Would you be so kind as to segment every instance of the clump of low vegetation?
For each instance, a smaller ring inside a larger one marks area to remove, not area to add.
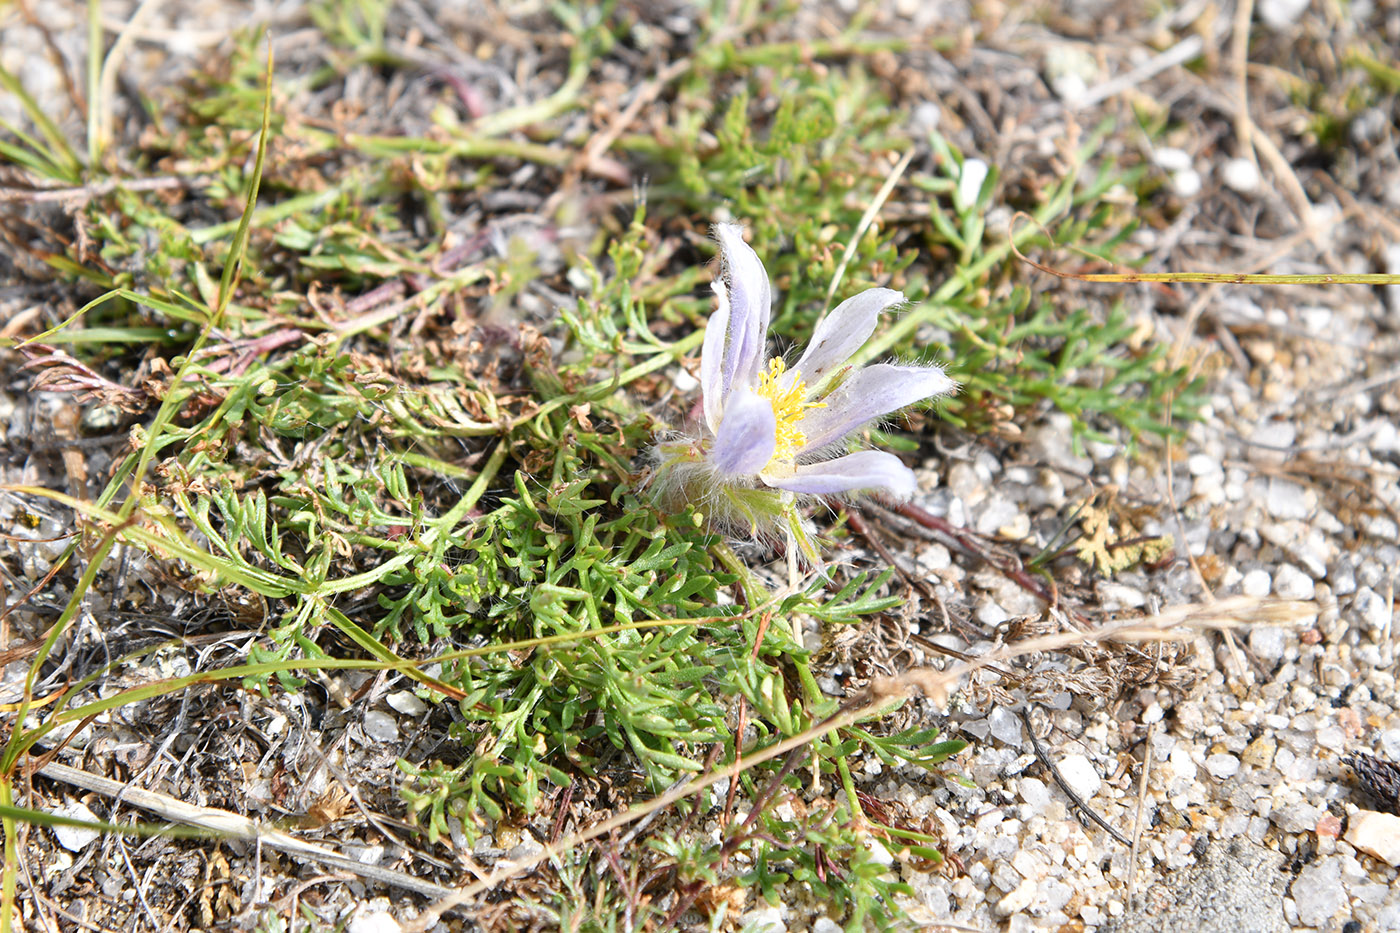
[[[1170,434],[1195,411],[1194,382],[1115,305],[1034,289],[1014,253],[1057,244],[1123,263],[1138,172],[1096,157],[1097,135],[1077,148],[1060,176],[1016,189],[1026,223],[993,227],[986,216],[1007,197],[997,165],[973,192],[960,187],[969,158],[935,130],[916,131],[871,64],[903,45],[850,33],[812,45],[775,37],[775,12],[726,21],[718,3],[683,45],[646,46],[662,27],[626,6],[561,5],[531,25],[549,34],[518,97],[483,102],[459,77],[437,80],[387,4],[326,2],[314,6],[319,44],[268,67],[267,37],[253,29],[132,117],[141,130],[80,142],[23,96],[34,130],[8,132],[2,154],[36,195],[19,265],[58,298],[8,343],[34,387],[64,393],[90,430],[124,438],[92,490],[10,490],[66,507],[79,530],[48,585],[64,605],[34,660],[31,686],[47,683],[56,646],[97,591],[117,613],[137,611],[113,585],[115,544],[145,551],[189,604],[255,606],[230,622],[259,632],[242,663],[124,692],[99,691],[114,668],[92,669],[12,720],[2,799],[11,802],[22,762],[61,727],[148,697],[224,678],[270,697],[303,690],[324,673],[352,665],[401,677],[429,705],[442,740],[428,755],[400,760],[400,810],[432,853],[525,825],[544,839],[813,728],[843,708],[819,683],[829,659],[818,635],[864,624],[902,603],[905,584],[890,568],[842,567],[785,588],[762,565],[777,555],[723,539],[692,509],[662,512],[644,492],[647,447],[691,413],[717,219],[744,223],[779,295],[771,330],[783,344],[802,345],[825,310],[870,286],[904,291],[909,308],[879,328],[866,356],[943,363],[963,390],[879,433],[881,443],[916,464],[937,430],[1014,440],[1018,425],[1053,407],[1071,416],[1076,443],[1118,426],[1134,436]],[[897,925],[900,884],[874,850],[931,865],[940,861],[937,833],[867,799],[851,772],[865,758],[958,781],[959,749],[909,708],[893,718],[844,727],[679,804],[598,874],[582,849],[549,868],[549,881],[515,891],[521,911],[587,930],[630,921],[670,926],[692,909],[709,917],[800,884],[850,927]],[[624,67],[651,76],[632,114],[607,76]],[[812,512],[823,547],[840,547],[842,517]],[[71,187],[68,215],[44,213],[40,193]]]

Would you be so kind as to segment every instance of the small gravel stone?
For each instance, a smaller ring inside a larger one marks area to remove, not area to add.
[[[1380,635],[1392,624],[1391,611],[1387,601],[1369,587],[1362,586],[1357,590],[1352,603],[1353,609],[1369,634]]]
[[[1250,437],[1251,447],[1250,454],[1252,458],[1260,461],[1282,463],[1288,455],[1288,449],[1292,447],[1297,437],[1297,427],[1293,423],[1283,420],[1268,420],[1257,424]]]
[[[1206,770],[1217,780],[1222,781],[1234,776],[1240,770],[1241,760],[1234,755],[1226,753],[1219,753],[1208,756],[1205,761]]]
[[[1294,24],[1308,8],[1311,0],[1261,0],[1256,8],[1259,19],[1268,27],[1275,30],[1282,30]]]
[[[887,867],[892,866],[894,859],[893,855],[890,851],[881,841],[873,838],[867,838],[865,843],[870,855],[870,862]]]
[[[919,555],[919,563],[925,569],[936,572],[948,568],[952,563],[950,550],[945,546],[938,543],[932,543],[924,548]]]
[[[1252,160],[1243,158],[1232,158],[1223,163],[1220,168],[1220,176],[1223,183],[1228,187],[1241,194],[1248,194],[1257,190],[1260,184],[1260,173],[1258,168]]]
[[[83,827],[60,825],[55,825],[53,829],[54,835],[61,846],[69,851],[78,852],[100,837],[100,831]],[[100,818],[81,802],[76,801],[64,804],[50,811],[57,816],[94,822],[99,822]]]
[[[385,904],[370,902],[357,908],[352,918],[346,926],[346,933],[401,933],[402,927],[389,911],[389,907]]]
[[[1102,784],[1102,778],[1086,756],[1079,754],[1067,756],[1058,763],[1058,768],[1066,783],[1086,802],[1097,794]]]
[[[1270,663],[1279,661],[1283,656],[1287,645],[1289,634],[1286,629],[1279,627],[1259,627],[1251,630],[1248,637],[1248,641],[1251,652],[1262,661]]]
[[[1203,184],[1200,174],[1195,169],[1188,169],[1183,171],[1172,173],[1171,178],[1172,191],[1180,198],[1192,198],[1201,191]]]
[[[1307,831],[1315,827],[1322,811],[1308,802],[1299,800],[1275,810],[1271,817],[1274,824],[1281,830],[1288,833],[1297,833]]]
[[[1019,716],[1005,707],[997,706],[992,709],[987,718],[991,734],[996,739],[1015,748],[1019,748],[1023,741],[1022,722]]]
[[[1268,596],[1272,589],[1272,579],[1268,571],[1261,569],[1254,569],[1244,574],[1240,586],[1242,595],[1258,597]]]
[[[1197,774],[1197,767],[1187,750],[1181,747],[1177,747],[1172,749],[1168,759],[1169,768],[1178,780],[1187,781],[1194,781]]]
[[[1355,848],[1385,862],[1393,867],[1400,867],[1400,816],[1367,810],[1360,810],[1350,818],[1345,840]]]
[[[1139,589],[1119,583],[1105,581],[1099,585],[1099,593],[1107,610],[1117,610],[1127,608],[1139,608],[1145,605],[1148,597]]]
[[[387,704],[396,711],[404,715],[413,716],[421,716],[428,712],[430,708],[427,703],[410,691],[405,690],[389,694],[386,698]]]
[[[996,914],[1005,917],[1022,912],[1027,909],[1035,898],[1037,883],[1027,879],[999,901],[995,907]]]
[[[989,627],[995,627],[1008,620],[1011,616],[995,600],[986,599],[979,604],[975,614],[978,621]]]
[[[1380,749],[1383,755],[1393,761],[1400,758],[1400,728],[1392,728],[1380,733]]]
[[[1300,520],[1305,518],[1312,512],[1312,504],[1305,488],[1298,484],[1287,480],[1273,478],[1269,482],[1266,500],[1266,510],[1275,517],[1284,520]]]
[[[1201,476],[1216,473],[1223,474],[1223,469],[1217,458],[1211,455],[1203,453],[1191,454],[1187,461],[1188,472],[1193,476]]]
[[[1019,795],[1033,812],[1044,812],[1051,802],[1051,795],[1046,784],[1038,778],[1028,777],[1022,777],[1018,783]]]
[[[786,933],[787,927],[783,915],[783,908],[779,906],[766,906],[744,913],[740,918],[745,933]]]
[[[973,158],[966,158],[963,163],[955,196],[955,203],[961,208],[968,208],[976,204],[978,197],[989,171],[988,165],[984,160]]]
[[[1050,879],[1043,882],[1039,887],[1036,897],[1033,901],[1030,910],[1033,915],[1043,917],[1047,914],[1061,910],[1067,905],[1075,892],[1067,885],[1055,879]]]
[[[1170,173],[1180,172],[1192,168],[1192,158],[1185,150],[1175,147],[1162,147],[1155,150],[1153,154],[1153,159],[1157,166]]]
[[[1329,858],[1305,867],[1298,875],[1291,886],[1291,894],[1297,905],[1299,922],[1304,926],[1321,927],[1333,918],[1348,902],[1346,891],[1341,879],[1341,861],[1335,858]]]
[[[1265,769],[1271,767],[1277,747],[1277,743],[1271,736],[1263,735],[1249,743],[1241,756],[1241,760],[1244,765],[1258,769]]]
[[[1308,576],[1293,564],[1286,563],[1279,566],[1274,575],[1274,593],[1282,599],[1309,600],[1313,598],[1315,591],[1315,584],[1312,578]]]
[[[364,728],[366,735],[374,741],[387,743],[397,741],[399,734],[397,722],[394,717],[387,713],[375,710],[364,713]]]

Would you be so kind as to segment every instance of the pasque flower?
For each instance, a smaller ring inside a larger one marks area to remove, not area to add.
[[[782,357],[767,358],[766,342],[772,298],[768,276],[757,254],[744,242],[740,226],[720,223],[715,229],[721,252],[722,274],[713,282],[718,304],[708,323],[701,354],[702,422],[695,436],[670,438],[657,445],[655,491],[662,503],[675,508],[691,502],[723,531],[762,534],[782,522],[811,555],[795,506],[799,497],[876,493],[900,500],[915,490],[914,473],[892,454],[870,450],[850,452],[848,440],[869,424],[917,401],[953,392],[957,386],[939,367],[878,364],[856,367],[848,362],[873,333],[881,313],[904,302],[903,294],[887,288],[871,288],[841,303],[818,323],[806,349],[790,367]]]

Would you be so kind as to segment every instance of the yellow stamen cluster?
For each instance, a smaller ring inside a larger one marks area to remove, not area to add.
[[[807,409],[827,407],[825,402],[807,402],[807,387],[800,378],[794,378],[786,388],[782,384],[787,365],[780,357],[769,360],[768,371],[759,373],[759,384],[755,389],[756,393],[769,401],[772,406],[776,424],[774,453],[765,472],[778,464],[792,465],[797,453],[806,443],[806,435],[796,426],[804,419]]]

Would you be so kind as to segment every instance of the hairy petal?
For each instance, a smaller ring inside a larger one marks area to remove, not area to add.
[[[725,407],[723,418],[717,430],[710,461],[720,474],[729,476],[754,475],[764,468],[772,457],[776,446],[776,421],[771,402],[745,387],[740,387],[731,394]]]
[[[723,379],[724,350],[731,308],[723,284],[715,281],[714,286],[718,305],[708,321],[701,354],[700,378],[704,416],[707,424],[712,432],[717,432],[724,406],[725,386]]]
[[[764,477],[764,482],[769,485],[795,492],[816,495],[832,495],[859,491],[882,492],[897,498],[907,498],[915,491],[916,481],[913,472],[892,454],[879,451],[862,451],[831,460],[798,467],[794,474],[776,478]]]
[[[742,239],[742,227],[732,224],[716,224],[714,229],[720,244],[724,278],[729,304],[727,339],[721,361],[721,403],[725,402],[732,391],[741,386],[750,387],[757,383],[758,374],[764,360],[766,335],[771,313],[771,289],[768,277],[759,257]]]
[[[940,367],[922,367],[875,364],[856,371],[825,398],[826,407],[809,410],[801,424],[807,443],[799,453],[821,449],[839,441],[866,424],[925,398],[946,394],[957,388]]]
[[[815,387],[825,376],[848,360],[870,337],[882,312],[904,301],[903,293],[887,288],[871,288],[843,302],[818,322],[806,350],[793,368],[795,375],[791,378],[802,378],[809,387]]]

